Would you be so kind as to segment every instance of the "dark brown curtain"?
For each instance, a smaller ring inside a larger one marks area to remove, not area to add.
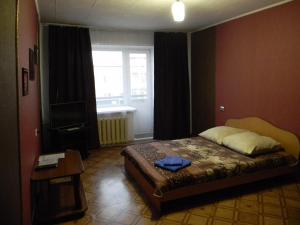
[[[186,33],[168,33],[156,32],[154,35],[154,139],[174,139],[187,137],[190,135],[189,106],[189,86],[188,69],[187,46],[187,37]]]
[[[89,136],[88,144],[89,148],[97,148],[99,145],[97,122],[96,101],[95,94],[94,75],[93,66],[91,44],[89,30],[85,28],[53,26],[49,26],[49,98],[50,104],[61,103],[76,101],[84,101],[87,109],[87,124],[90,128],[88,138]]]

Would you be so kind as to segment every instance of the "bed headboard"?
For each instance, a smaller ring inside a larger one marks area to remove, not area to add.
[[[225,125],[228,126],[237,128],[246,129],[257,133],[262,135],[271,137],[281,143],[281,144],[285,150],[294,156],[295,156],[297,160],[299,158],[300,146],[299,140],[296,135],[290,132],[281,129],[276,127],[270,123],[259,118],[255,117],[246,117],[248,118],[236,119],[231,119],[227,120]]]

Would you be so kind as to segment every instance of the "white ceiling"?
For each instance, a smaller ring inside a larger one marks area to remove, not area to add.
[[[240,15],[272,5],[288,1],[278,0],[183,0],[186,7],[186,18],[184,22],[178,23],[173,21],[171,13],[171,6],[174,0],[37,0],[41,21],[44,23],[53,23],[79,25],[111,30],[141,30],[164,31],[191,31],[203,28]]]

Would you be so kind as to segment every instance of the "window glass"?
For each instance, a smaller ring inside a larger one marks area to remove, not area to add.
[[[96,97],[110,97],[123,96],[123,84],[122,67],[95,67],[94,69],[95,79],[96,93]]]
[[[143,96],[147,95],[147,54],[143,53],[131,53],[129,54],[130,62],[130,78],[131,96]]]
[[[95,84],[97,103],[97,107],[106,106],[118,105],[123,104],[124,100],[123,97],[124,93],[123,82],[122,51],[92,51],[93,56],[94,70],[95,80]]]
[[[93,62],[94,66],[102,66],[106,67],[113,66],[117,66],[121,67],[122,65],[122,51],[92,51],[93,58]]]

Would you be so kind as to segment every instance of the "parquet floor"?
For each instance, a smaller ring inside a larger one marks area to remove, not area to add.
[[[88,209],[85,216],[78,220],[63,223],[63,225],[172,225],[187,224],[196,225],[252,225],[256,224],[263,225],[300,225],[300,182],[295,179],[288,179],[281,178],[230,189],[212,193],[176,202],[168,207],[165,214],[158,220],[151,220],[151,213],[141,194],[133,181],[129,180],[124,173],[123,164],[123,159],[120,153],[122,148],[107,148],[92,152],[88,159],[84,162],[86,170],[82,177],[88,203]]]

